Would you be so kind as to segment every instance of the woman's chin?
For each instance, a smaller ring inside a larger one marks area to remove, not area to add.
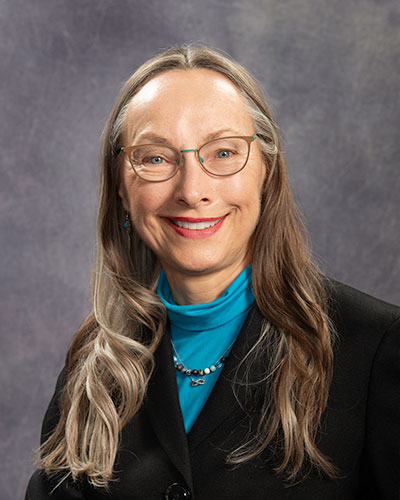
[[[226,274],[230,275],[239,274],[249,263],[245,255],[235,255],[233,259],[225,258],[220,255],[203,255],[192,256],[193,255],[177,259],[172,258],[168,259],[160,259],[161,265],[168,276],[178,276],[182,277],[199,276],[222,275]]]
[[[168,260],[161,261],[162,266],[168,275],[169,274],[186,275],[190,276],[199,275],[206,275],[215,272],[217,272],[225,266],[221,265],[222,264],[214,259],[191,259],[183,259],[178,261]]]
[[[198,275],[207,275],[217,270],[213,266],[209,265],[204,265],[195,264],[191,265],[170,266],[172,265],[163,266],[164,270],[172,274],[193,276]]]

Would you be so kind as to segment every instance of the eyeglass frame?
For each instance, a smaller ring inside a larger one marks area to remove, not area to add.
[[[179,150],[171,145],[160,143],[153,143],[143,144],[125,147],[121,147],[118,153],[122,152],[127,155],[131,167],[138,177],[147,182],[163,182],[168,180],[175,176],[180,168],[180,167],[184,165],[184,159],[183,152],[188,152],[192,151],[196,152],[196,156],[201,167],[204,172],[211,176],[220,177],[226,177],[234,175],[238,173],[244,169],[249,159],[251,143],[258,138],[256,133],[252,136],[232,136],[216,138],[208,141],[198,148],[196,149],[189,149]],[[224,139],[243,139],[247,142],[248,148],[246,160],[241,168],[233,173],[225,174],[215,174],[208,171],[201,160],[199,152],[203,147],[213,142]],[[174,172],[167,178],[160,180],[151,180],[143,178],[136,170],[129,154],[134,150],[140,147],[144,147],[145,146],[161,146],[168,147],[178,153],[180,157],[179,162]]]

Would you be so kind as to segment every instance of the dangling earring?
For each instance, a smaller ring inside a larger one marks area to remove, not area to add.
[[[128,236],[130,236],[131,231],[131,227],[130,220],[129,212],[126,212],[125,217],[124,227],[126,231]]]

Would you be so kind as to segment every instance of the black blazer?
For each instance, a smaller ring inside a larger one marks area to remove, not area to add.
[[[267,453],[250,463],[234,468],[225,464],[226,453],[238,445],[245,438],[248,427],[247,417],[233,394],[230,380],[233,369],[259,335],[262,318],[257,306],[252,309],[240,333],[229,358],[211,395],[189,434],[186,436],[179,404],[169,336],[165,335],[156,355],[156,370],[150,382],[146,404],[122,432],[120,449],[115,467],[117,480],[111,486],[109,493],[99,493],[85,483],[79,485],[63,484],[50,494],[56,483],[49,481],[36,470],[29,483],[26,499],[35,500],[109,499],[113,500],[156,499],[167,498],[171,499],[260,500],[329,500],[396,500],[400,499],[400,309],[371,297],[347,286],[332,282],[331,302],[332,314],[339,336],[335,351],[334,375],[327,408],[318,440],[320,449],[330,457],[340,470],[340,479],[332,480],[314,474],[300,484],[289,487],[273,471]],[[45,416],[42,431],[42,441],[55,425],[58,411],[58,393],[65,380],[65,369],[59,377],[55,393]],[[239,391],[239,400],[243,398],[243,393]]]

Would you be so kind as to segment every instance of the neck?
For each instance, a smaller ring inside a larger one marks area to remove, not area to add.
[[[171,289],[173,300],[178,305],[184,305],[208,303],[213,301],[222,295],[222,294],[236,278],[247,266],[246,262],[239,266],[208,274],[200,274],[196,275],[186,274],[169,269],[163,268]]]

